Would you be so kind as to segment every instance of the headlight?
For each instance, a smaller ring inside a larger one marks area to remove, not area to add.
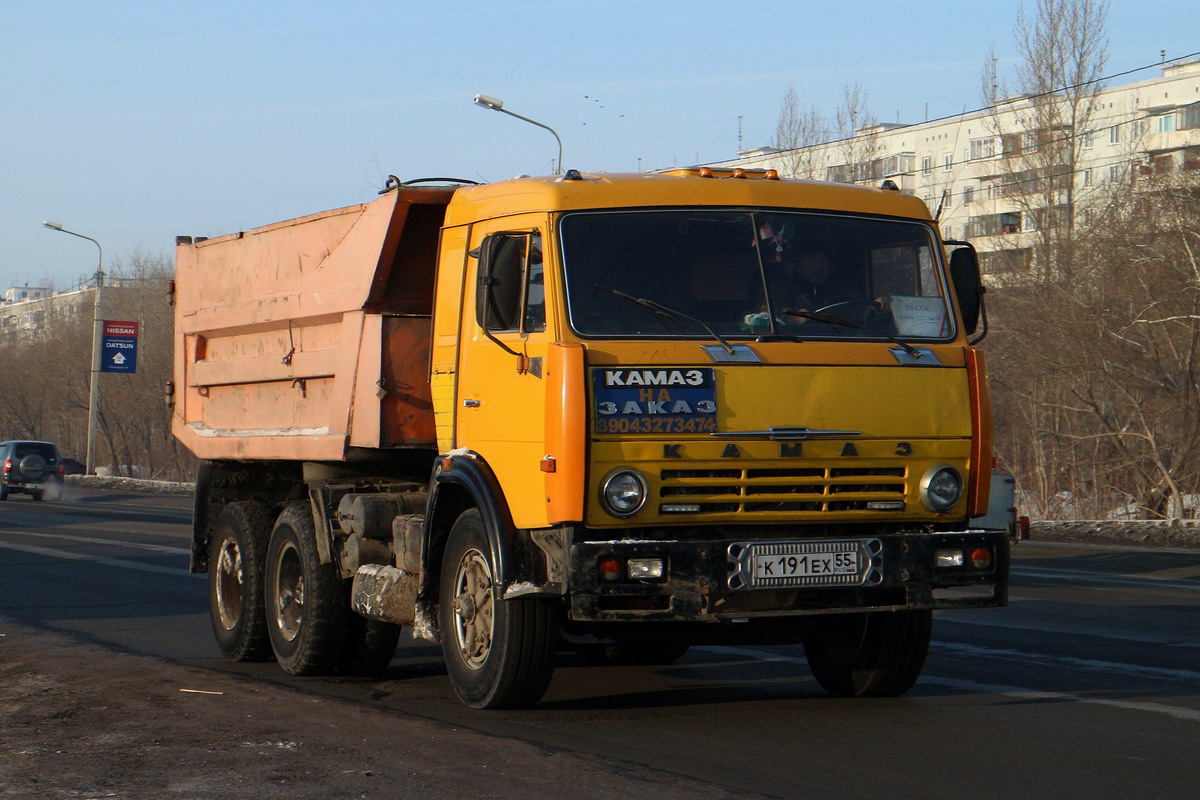
[[[920,488],[921,499],[927,509],[938,512],[947,511],[959,501],[963,491],[963,482],[961,474],[953,467],[942,464],[930,468],[921,479]]]
[[[647,494],[647,485],[643,477],[636,471],[626,468],[620,468],[610,473],[604,480],[601,490],[601,498],[607,512],[618,517],[628,517],[640,510],[645,502]]]

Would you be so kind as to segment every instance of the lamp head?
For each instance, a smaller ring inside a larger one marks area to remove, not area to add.
[[[58,231],[63,231],[63,224],[51,221],[44,221],[43,224],[46,228]]]
[[[498,111],[502,110],[503,104],[502,100],[482,94],[476,94],[474,97],[474,103],[484,108]]]

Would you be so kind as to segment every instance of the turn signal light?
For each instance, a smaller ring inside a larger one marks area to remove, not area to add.
[[[993,557],[991,549],[984,547],[975,547],[970,554],[970,559],[972,566],[976,569],[985,569],[991,565]]]
[[[610,557],[601,559],[598,566],[600,577],[604,580],[612,582],[620,580],[624,572],[624,567],[620,559],[613,557]]]

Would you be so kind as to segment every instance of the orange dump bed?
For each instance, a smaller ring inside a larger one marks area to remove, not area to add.
[[[197,456],[207,459],[285,459],[335,461],[350,457],[351,448],[436,447],[429,381],[429,341],[438,236],[453,189],[444,187],[400,187],[367,204],[345,207],[214,239],[180,239],[176,255],[175,370],[174,434]]]

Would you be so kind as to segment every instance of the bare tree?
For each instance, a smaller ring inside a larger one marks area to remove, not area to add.
[[[140,333],[137,373],[101,375],[97,434],[97,464],[108,466],[116,474],[182,479],[192,475],[194,459],[176,443],[169,431],[169,417],[163,401],[163,385],[170,379],[173,319],[166,297],[166,284],[172,274],[172,265],[166,256],[137,251],[111,264],[112,286],[105,289],[104,318],[139,321]],[[0,437],[39,439],[56,442],[65,455],[79,457],[85,451],[89,398],[94,292],[88,298],[52,298],[45,302],[45,318],[39,330],[0,339],[0,410]]]
[[[1020,60],[1013,88],[1004,87],[998,79],[994,55],[986,61],[983,74],[984,96],[995,109],[993,125],[1004,155],[1006,194],[1015,198],[1021,210],[1024,230],[1036,230],[1034,262],[1040,282],[1061,281],[1070,284],[1075,261],[1076,195],[1080,176],[1076,173],[1082,150],[1089,145],[1107,56],[1106,19],[1108,7],[1104,0],[1037,0],[1032,12],[1021,7],[1014,30]],[[1014,103],[999,103],[1001,94],[1024,98]]]
[[[813,179],[819,178],[819,159],[816,146],[829,140],[829,132],[824,119],[818,109],[813,106],[802,107],[799,96],[794,85],[790,85],[781,103],[774,144],[781,151],[778,155],[785,177]]]
[[[1074,281],[1010,287],[993,293],[996,336],[989,342],[998,424],[997,446],[1006,467],[1017,473],[1035,514],[1103,517],[1123,508],[1125,513],[1164,518],[1198,515],[1191,498],[1200,493],[1200,202],[1200,180],[1193,170],[1181,169],[1183,158],[1200,165],[1200,152],[1186,152],[1136,172],[1132,181],[1108,184],[1104,225],[1094,226],[1076,242]]]

